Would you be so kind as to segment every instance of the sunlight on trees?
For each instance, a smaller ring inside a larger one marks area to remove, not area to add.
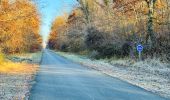
[[[97,54],[103,57],[114,56],[116,55],[120,57],[128,56],[133,57],[136,55],[136,45],[140,43],[144,45],[144,58],[149,56],[154,57],[160,57],[163,59],[169,59],[170,53],[170,14],[170,10],[169,8],[170,4],[170,0],[113,0],[115,1],[109,0],[76,0],[79,2],[79,6],[74,9],[67,19],[66,23],[61,30],[57,30],[57,36],[51,34],[50,38],[54,37],[53,38],[55,44],[61,45],[60,47],[54,46],[55,49],[59,49],[63,44],[65,49],[66,48],[68,49],[65,51],[77,52],[81,52],[81,49],[73,50],[72,49],[74,42],[82,44],[76,44],[75,49],[76,47],[87,48],[82,50],[88,50],[98,52]],[[60,42],[61,38],[57,37],[62,34],[64,38],[64,42]],[[76,16],[75,11],[80,13]],[[81,42],[76,40],[79,38]],[[94,46],[96,48],[89,49]],[[56,32],[53,29],[52,32]],[[77,37],[75,38],[72,40],[73,37]],[[53,27],[57,25],[53,25]]]
[[[14,2],[10,2],[10,0],[1,0],[0,11],[0,47],[4,53],[14,53],[29,52],[33,52],[37,50],[41,49],[41,44],[42,40],[39,34],[40,21],[40,17],[34,4],[26,0],[17,0]]]

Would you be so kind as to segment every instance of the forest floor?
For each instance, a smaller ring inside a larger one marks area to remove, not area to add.
[[[3,63],[1,63],[0,68],[0,100],[20,100],[27,99],[29,94],[29,92],[33,83],[34,83],[34,77],[39,67],[38,64],[40,62],[42,53],[41,52],[37,53],[25,54],[11,55],[7,57],[7,61]]]
[[[161,62],[159,59],[147,59],[143,61],[139,62],[135,62],[131,60],[127,59],[114,59],[116,58],[108,59],[93,60],[85,56],[79,55],[70,53],[56,52],[57,54],[62,56],[73,61],[81,64],[88,67],[99,71],[103,73],[120,79],[132,84],[140,87],[157,94],[164,97],[169,98],[170,98],[170,64]]]

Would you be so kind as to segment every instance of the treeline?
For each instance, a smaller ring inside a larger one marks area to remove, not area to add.
[[[40,17],[36,7],[31,1],[25,0],[0,0],[0,48],[2,52],[7,54],[16,53],[33,52],[37,51],[41,49],[41,44],[42,40],[40,34],[39,36],[40,21]]]
[[[112,56],[123,57],[129,56],[135,59],[137,54],[136,47],[139,44],[143,44],[144,48],[143,58],[150,57],[158,57],[164,60],[170,60],[170,0],[99,0],[77,0],[79,4],[72,12],[69,16],[62,16],[56,19],[53,24],[51,33],[49,39],[48,48],[53,49],[71,52],[80,52],[87,51],[91,53],[91,57],[99,58],[108,57],[114,57]]]

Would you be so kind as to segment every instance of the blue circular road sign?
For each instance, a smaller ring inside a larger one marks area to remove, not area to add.
[[[142,52],[143,51],[143,47],[140,43],[138,46],[137,44],[137,50],[138,52]]]

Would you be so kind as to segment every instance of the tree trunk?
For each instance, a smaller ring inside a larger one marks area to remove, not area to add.
[[[151,42],[149,44],[151,48],[154,48],[156,43],[156,38],[154,32],[154,22],[153,24],[154,16],[154,10],[155,6],[154,5],[156,1],[157,0],[147,0],[148,7],[149,9],[148,18],[147,29],[147,33],[148,33],[146,38],[147,44],[150,39]]]

